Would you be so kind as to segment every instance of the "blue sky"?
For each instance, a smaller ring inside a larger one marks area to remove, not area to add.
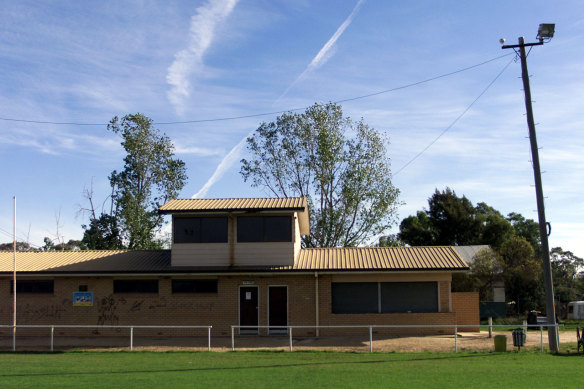
[[[583,160],[584,56],[584,5],[579,1],[383,1],[379,0],[313,1],[208,0],[200,1],[4,2],[1,15],[0,46],[0,158],[4,180],[0,190],[0,242],[11,241],[14,195],[17,200],[17,237],[42,246],[42,238],[80,239],[86,218],[77,213],[86,203],[82,192],[93,184],[95,199],[105,199],[109,191],[108,174],[122,167],[121,139],[105,129],[111,117],[140,111],[158,123],[190,121],[184,124],[157,124],[174,142],[178,157],[187,163],[189,181],[180,196],[225,197],[266,196],[270,194],[243,182],[239,174],[239,160],[246,155],[241,141],[263,121],[275,120],[276,114],[232,120],[203,121],[308,107],[316,102],[340,101],[397,88],[460,70],[508,54],[483,65],[425,83],[342,103],[345,115],[363,120],[388,136],[395,185],[401,190],[400,219],[422,209],[435,189],[453,188],[459,196],[464,194],[474,203],[485,202],[504,213],[516,212],[537,220],[535,194],[519,62],[513,61],[512,50],[500,50],[499,37],[514,45],[520,36],[534,42],[539,23],[556,23],[556,35],[550,43],[533,49],[528,58],[543,177],[547,219],[553,224],[550,246],[560,246],[584,257],[584,164]]]

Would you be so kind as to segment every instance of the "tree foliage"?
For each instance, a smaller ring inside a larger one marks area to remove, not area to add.
[[[361,120],[356,123],[343,115],[340,105],[330,103],[325,105],[315,104],[301,114],[282,114],[274,122],[262,123],[253,135],[246,140],[250,158],[241,160],[241,173],[245,181],[251,181],[253,186],[265,188],[275,196],[280,197],[307,196],[310,209],[311,235],[304,238],[303,244],[307,247],[353,246],[364,243],[387,230],[394,220],[399,191],[392,185],[390,166],[384,139],[380,134]]]
[[[502,279],[505,283],[506,295],[507,300],[516,304],[515,309],[519,313],[544,306],[544,289],[542,273],[540,236],[538,223],[517,213],[511,213],[506,216],[482,201],[475,206],[464,196],[458,197],[453,190],[448,188],[441,192],[437,190],[428,200],[428,209],[419,211],[415,215],[403,219],[400,225],[399,239],[410,245],[489,245],[493,250],[489,253],[479,253],[472,261],[469,274],[453,276],[453,290],[458,291],[474,290],[479,292],[481,299],[490,299],[493,283]],[[581,259],[556,247],[552,252],[552,267],[556,296],[561,301],[566,302],[577,297],[582,297],[584,292],[584,278],[576,271],[582,266]]]
[[[521,214],[512,212],[513,213],[508,214],[507,219],[512,225],[514,235],[522,237],[528,241],[534,249],[537,256],[541,256],[541,242],[539,228],[539,223],[531,219],[527,219],[523,216]]]
[[[16,251],[33,251],[34,249],[28,242],[18,241],[16,241]],[[8,243],[4,243],[0,244],[0,251],[13,251],[14,249],[14,242],[6,242]]]
[[[500,252],[504,268],[504,274],[507,299],[515,301],[517,305],[517,312],[521,313],[541,307],[544,292],[542,278],[542,265],[540,260],[536,259],[534,250],[532,246],[525,238],[517,236],[513,236],[502,245]]]
[[[582,269],[584,265],[584,259],[576,256],[570,251],[565,251],[560,247],[556,247],[551,250],[550,255],[551,264],[554,287],[554,294],[557,300],[561,303],[567,303],[571,301],[581,300],[584,296],[584,287]]]
[[[441,192],[436,189],[434,194],[428,199],[429,209],[418,211],[416,215],[405,218],[400,225],[399,238],[406,243],[412,245],[471,245],[486,244],[496,249],[512,235],[513,228],[509,221],[499,212],[485,203],[480,203],[474,206],[471,201],[464,196],[458,197],[453,190],[447,188]]]
[[[98,217],[91,218],[89,225],[83,225],[84,233],[82,241],[86,244],[87,248],[91,250],[98,250],[107,249],[111,250],[124,248],[120,230],[118,226],[117,218],[113,215],[105,213],[101,213]]]
[[[124,169],[120,171],[113,171],[109,177],[112,193],[111,197],[112,205],[109,213],[102,211],[97,213],[91,201],[90,224],[85,226],[84,242],[91,248],[112,249],[123,247],[131,249],[155,249],[161,247],[161,241],[155,237],[163,223],[162,216],[158,214],[159,206],[178,195],[185,183],[187,176],[184,162],[174,158],[174,147],[170,139],[153,127],[152,120],[139,113],[125,116],[121,119],[114,117],[107,126],[109,130],[121,136],[123,149],[127,152],[124,161]]]
[[[44,246],[40,249],[43,251],[75,251],[84,250],[88,249],[87,245],[83,241],[70,239],[68,242],[60,241],[56,243],[51,239],[47,237],[44,237]]]

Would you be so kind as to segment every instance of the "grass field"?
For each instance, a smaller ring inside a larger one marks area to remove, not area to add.
[[[583,366],[584,356],[571,353],[562,355],[510,352],[506,353],[412,354],[344,353],[322,352],[266,352],[198,353],[174,352],[72,352],[51,354],[37,353],[0,353],[0,388],[111,388],[190,387],[234,387],[238,388],[291,387],[297,388],[308,387],[358,387],[362,388],[389,387],[430,388],[458,387],[485,388],[503,387],[546,388],[584,388]]]

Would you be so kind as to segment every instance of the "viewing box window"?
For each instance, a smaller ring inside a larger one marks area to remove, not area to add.
[[[188,218],[176,217],[173,221],[173,230],[174,243],[227,243],[228,239],[228,221],[227,217],[192,217]]]
[[[292,242],[292,218],[289,216],[242,216],[237,218],[237,242]]]

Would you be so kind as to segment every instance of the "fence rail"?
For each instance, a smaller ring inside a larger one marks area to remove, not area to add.
[[[369,337],[369,352],[373,352],[373,329],[404,329],[421,328],[452,329],[454,336],[454,352],[458,352],[458,338],[459,330],[466,328],[488,327],[489,331],[489,338],[492,337],[492,332],[493,328],[500,328],[521,327],[525,332],[529,328],[539,329],[540,335],[540,350],[544,353],[544,344],[543,329],[549,327],[549,324],[524,324],[515,325],[482,325],[478,324],[466,325],[348,325],[316,326],[312,325],[304,326],[289,326],[257,325],[251,326],[231,325],[231,350],[235,352],[235,330],[256,330],[260,329],[277,330],[284,330],[288,333],[289,343],[288,347],[290,352],[294,351],[293,344],[293,331],[296,329],[367,329]],[[214,326],[162,326],[140,325],[102,325],[102,326],[90,325],[0,325],[0,328],[7,328],[12,329],[15,335],[18,328],[45,328],[50,330],[50,351],[54,352],[54,335],[55,329],[89,328],[98,330],[129,329],[129,349],[133,352],[134,346],[134,329],[207,329],[207,350],[211,352],[211,331]],[[13,337],[13,350],[16,351],[16,337]],[[563,324],[556,324],[555,327],[563,327]]]
[[[134,345],[134,329],[207,329],[207,334],[208,340],[207,345],[208,351],[211,351],[211,332],[212,326],[160,326],[138,325],[113,325],[109,326],[81,325],[4,325],[0,325],[0,328],[11,328],[15,334],[17,328],[45,328],[50,329],[50,349],[52,353],[54,350],[54,332],[56,328],[62,328],[66,329],[77,328],[106,329],[130,329],[130,350],[133,351]],[[13,350],[16,351],[16,342],[14,337]]]
[[[369,330],[369,352],[373,352],[373,329],[386,328],[391,328],[395,329],[402,328],[446,328],[454,330],[454,351],[458,353],[458,328],[476,328],[481,326],[474,323],[473,325],[344,325],[322,326],[269,326],[261,325],[251,326],[231,325],[231,349],[235,352],[235,329],[246,329],[253,330],[261,328],[266,329],[278,329],[287,330],[289,337],[289,351],[293,352],[293,329],[332,329],[347,328],[356,329],[361,328]],[[549,324],[545,324],[529,325],[524,323],[522,326],[525,331],[529,328],[540,328],[540,350],[544,353],[543,338],[543,328],[549,327]],[[492,334],[492,328],[498,327],[505,328],[514,327],[511,325],[495,325],[489,324],[489,338]],[[555,324],[556,329],[564,324]]]

